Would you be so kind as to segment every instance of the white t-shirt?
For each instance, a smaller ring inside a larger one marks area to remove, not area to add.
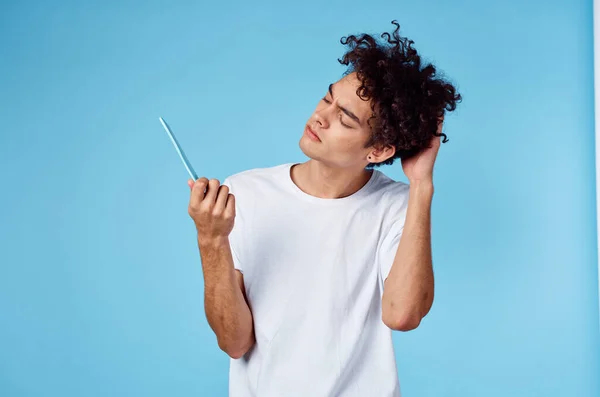
[[[235,268],[243,272],[246,292],[254,321],[256,343],[244,357],[230,361],[230,397],[399,397],[400,393],[391,330],[382,322],[381,303],[383,284],[393,262],[405,221],[409,189],[407,184],[395,181],[375,169],[369,181],[353,195],[338,199],[317,198],[302,191],[292,180],[290,175],[291,163],[273,167],[249,170],[231,176],[223,182],[236,197],[236,219],[230,239]]]

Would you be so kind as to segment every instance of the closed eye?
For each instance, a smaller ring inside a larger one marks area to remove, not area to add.
[[[340,123],[346,128],[353,128],[352,126],[348,125],[343,122],[342,117],[343,113],[341,108],[338,110],[340,110],[338,114],[339,114]],[[330,104],[331,104],[331,100],[330,102],[326,97],[323,97],[322,99],[325,103]]]
[[[340,122],[342,125],[343,126],[346,128],[352,128],[352,127],[346,124],[342,121],[342,114],[340,111],[339,116]]]

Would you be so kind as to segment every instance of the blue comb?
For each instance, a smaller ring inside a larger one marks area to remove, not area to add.
[[[162,117],[158,117],[160,121],[170,138],[179,156],[187,170],[193,181],[197,181],[198,177],[191,164],[187,158],[181,147],[178,142],[173,133],[167,124]]]

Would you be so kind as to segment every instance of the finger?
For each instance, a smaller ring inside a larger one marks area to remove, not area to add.
[[[439,135],[435,135],[431,137],[428,147],[424,148],[423,151],[431,150],[433,148],[439,147],[441,139],[441,136]]]
[[[444,115],[442,115],[439,119],[438,117],[438,122],[437,126],[436,133],[439,134],[442,132],[444,125]]]
[[[236,213],[235,208],[235,197],[233,194],[229,193],[227,196],[227,200],[224,212],[224,217],[229,218],[234,218]]]
[[[437,137],[433,140],[432,145],[432,149],[431,149],[434,156],[437,156],[441,146],[441,137]]]
[[[205,196],[205,189],[209,182],[207,178],[203,177],[198,179],[193,185],[192,188],[190,200],[190,206],[195,207],[199,206],[203,200]]]
[[[217,179],[211,179],[208,183],[207,191],[205,196],[204,199],[205,202],[210,205],[214,205],[217,195],[219,189],[220,183]]]
[[[214,209],[214,213],[216,213],[221,214],[224,210],[227,202],[227,198],[229,193],[229,188],[225,185],[220,185]]]
[[[194,184],[194,181],[192,179],[188,179],[187,183],[189,188],[192,189]]]

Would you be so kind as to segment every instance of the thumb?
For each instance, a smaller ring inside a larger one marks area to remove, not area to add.
[[[192,187],[193,189],[194,181],[192,179],[188,179],[187,183],[191,190]]]

